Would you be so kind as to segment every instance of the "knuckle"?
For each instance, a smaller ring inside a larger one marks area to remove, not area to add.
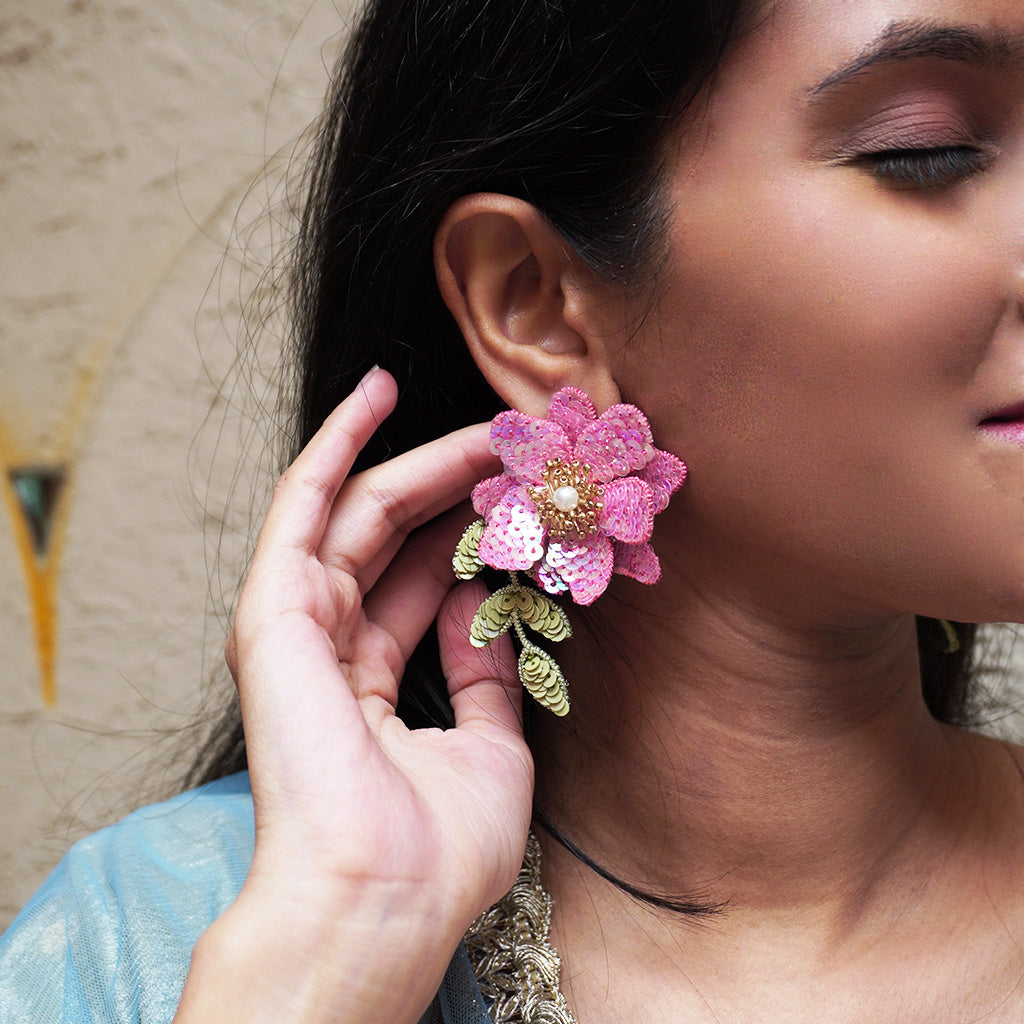
[[[360,612],[362,607],[362,596],[357,581],[354,576],[346,574],[335,580],[338,594],[337,617],[340,624],[350,622],[352,617]]]
[[[274,496],[276,496],[286,489],[291,477],[291,471],[290,467],[282,472],[277,478],[274,484],[273,490]]]
[[[407,535],[413,527],[408,514],[408,506],[404,497],[398,492],[371,479],[366,479],[365,484],[367,497],[380,511],[390,526],[397,532],[403,535]]]
[[[384,645],[382,653],[385,666],[395,680],[400,680],[403,675],[406,663],[400,645],[394,637],[388,637],[388,642]]]
[[[310,500],[310,502],[331,501],[334,495],[332,485],[307,469],[293,464],[283,471],[274,483],[272,499],[278,503]]]

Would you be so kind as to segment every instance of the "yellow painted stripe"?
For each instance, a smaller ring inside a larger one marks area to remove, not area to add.
[[[62,488],[55,507],[50,546],[45,558],[36,554],[30,530],[8,472],[9,467],[5,465],[0,489],[11,521],[17,550],[24,574],[35,643],[43,702],[48,707],[56,706],[56,693],[57,593],[60,559],[64,530],[67,482]]]

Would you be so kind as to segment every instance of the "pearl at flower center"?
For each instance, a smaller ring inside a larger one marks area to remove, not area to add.
[[[557,488],[554,492],[552,498],[555,507],[560,511],[565,512],[569,512],[575,509],[579,502],[579,495],[576,488],[568,485],[564,485]]]
[[[560,458],[547,460],[541,475],[544,486],[530,490],[530,497],[536,505],[537,515],[549,538],[559,540],[571,537],[582,539],[591,536],[597,529],[597,517],[602,509],[599,486],[590,481],[590,467],[575,459],[568,461]]]

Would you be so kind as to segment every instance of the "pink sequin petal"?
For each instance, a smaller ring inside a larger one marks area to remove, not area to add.
[[[599,531],[607,536],[626,543],[635,544],[649,540],[653,529],[654,511],[654,501],[652,489],[647,482],[637,477],[627,477],[611,481],[603,487],[601,501],[603,506],[598,515],[597,524]]]
[[[568,459],[572,449],[564,430],[558,424],[524,414],[516,410],[508,410],[495,416],[491,426],[491,450],[500,457],[507,471],[520,480],[536,485],[543,484],[542,473],[548,459]]]
[[[609,407],[598,419],[611,427],[626,449],[629,469],[619,475],[640,469],[649,462],[655,452],[651,430],[648,420],[636,406],[629,404],[619,404]]]
[[[506,493],[517,485],[513,478],[505,474],[500,475],[483,480],[475,486],[472,492],[472,500],[473,506],[477,513],[486,518],[501,501]]]
[[[651,486],[654,497],[654,514],[659,514],[668,506],[671,495],[683,485],[687,475],[687,467],[683,461],[671,453],[656,449],[652,460],[636,475],[641,479],[646,480]]]
[[[565,387],[556,392],[551,401],[548,411],[548,419],[560,425],[565,431],[570,443],[575,443],[579,434],[586,425],[596,419],[596,411],[589,397],[581,390],[571,387]]]
[[[543,557],[544,530],[525,486],[520,485],[507,492],[498,506],[492,511],[480,541],[478,552],[480,559],[486,564],[495,568],[513,570],[528,570]]]
[[[574,458],[591,467],[590,479],[594,482],[603,483],[629,473],[629,461],[626,447],[608,424],[597,421],[586,426],[577,439],[574,452]]]
[[[568,584],[572,598],[577,604],[588,605],[603,593],[610,581],[613,565],[612,542],[600,534],[594,534],[580,541],[554,541],[549,543],[545,559],[549,566]]]
[[[546,592],[555,595],[562,594],[569,590],[569,585],[563,580],[558,571],[549,565],[545,560],[535,567],[532,574],[534,579],[539,583]]]
[[[625,476],[647,464],[655,451],[648,422],[641,412],[634,406],[621,404],[610,407],[595,421],[582,430],[575,444],[575,457],[592,467],[591,479],[597,482],[606,482],[617,477]]]
[[[654,584],[661,578],[660,562],[651,545],[646,543],[632,544],[613,542],[614,554],[614,571],[637,580],[645,584]]]

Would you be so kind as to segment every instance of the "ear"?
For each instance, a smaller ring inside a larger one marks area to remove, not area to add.
[[[570,384],[587,392],[599,410],[620,400],[610,367],[607,348],[612,334],[604,332],[608,298],[594,274],[583,267],[563,238],[533,205],[508,196],[482,193],[463,197],[449,208],[435,236],[434,261],[441,294],[462,331],[473,358],[492,387],[510,405],[532,415],[544,416],[552,393]]]

